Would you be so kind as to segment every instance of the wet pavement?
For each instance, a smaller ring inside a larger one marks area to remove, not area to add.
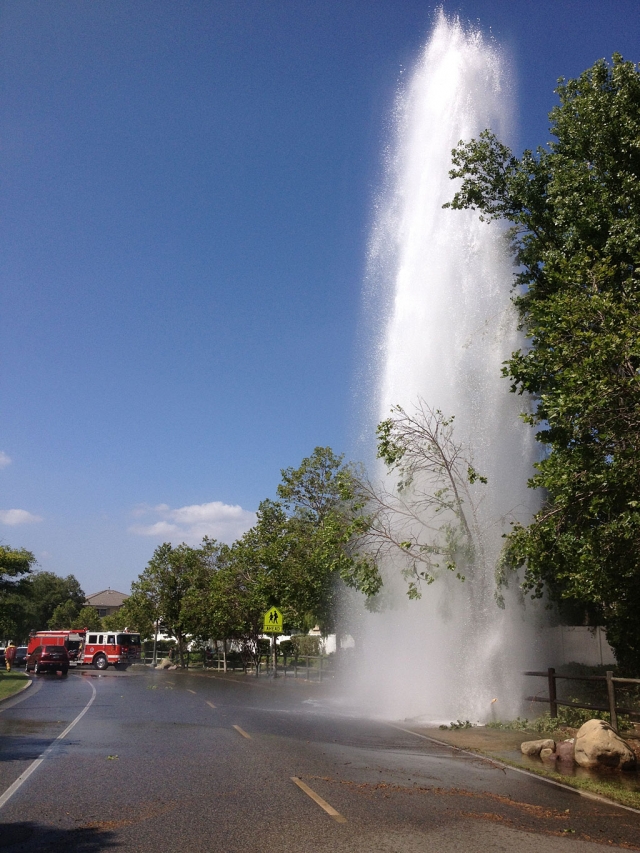
[[[60,850],[189,851],[261,853],[276,847],[301,853],[372,853],[446,853],[464,848],[466,853],[491,850],[592,853],[613,847],[640,850],[640,815],[588,799],[502,767],[480,757],[464,754],[385,724],[340,713],[332,699],[332,687],[285,679],[273,680],[149,670],[120,673],[108,672],[39,677],[34,687],[0,707],[0,796],[53,744],[44,759],[0,809],[0,849],[10,851]],[[63,739],[56,739],[93,699],[93,703]]]

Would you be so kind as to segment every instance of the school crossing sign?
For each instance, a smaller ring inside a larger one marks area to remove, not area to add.
[[[264,614],[264,619],[263,632],[266,633],[283,634],[283,615],[277,607],[273,607]]]

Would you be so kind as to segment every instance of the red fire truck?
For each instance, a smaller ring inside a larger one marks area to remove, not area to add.
[[[80,630],[40,631],[29,637],[28,654],[40,645],[64,645],[67,649],[71,666],[91,665],[100,670],[104,670],[110,665],[123,666],[140,659],[140,637],[139,633],[108,631],[91,631],[84,629]]]

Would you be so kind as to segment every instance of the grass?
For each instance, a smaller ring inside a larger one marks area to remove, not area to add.
[[[8,672],[0,670],[0,700],[7,698],[18,692],[24,686],[28,679],[24,672],[16,671]]]

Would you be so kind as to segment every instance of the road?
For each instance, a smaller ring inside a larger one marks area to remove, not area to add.
[[[594,853],[615,847],[640,850],[640,815],[588,799],[385,724],[340,713],[328,687],[289,679],[272,680],[165,671],[108,672],[37,677],[29,690],[0,707],[0,839],[1,851],[59,851],[78,853],[109,850],[163,853],[272,853],[437,853],[502,851],[560,853]],[[65,737],[58,737],[83,713]],[[31,773],[21,785],[15,782],[31,769]]]

